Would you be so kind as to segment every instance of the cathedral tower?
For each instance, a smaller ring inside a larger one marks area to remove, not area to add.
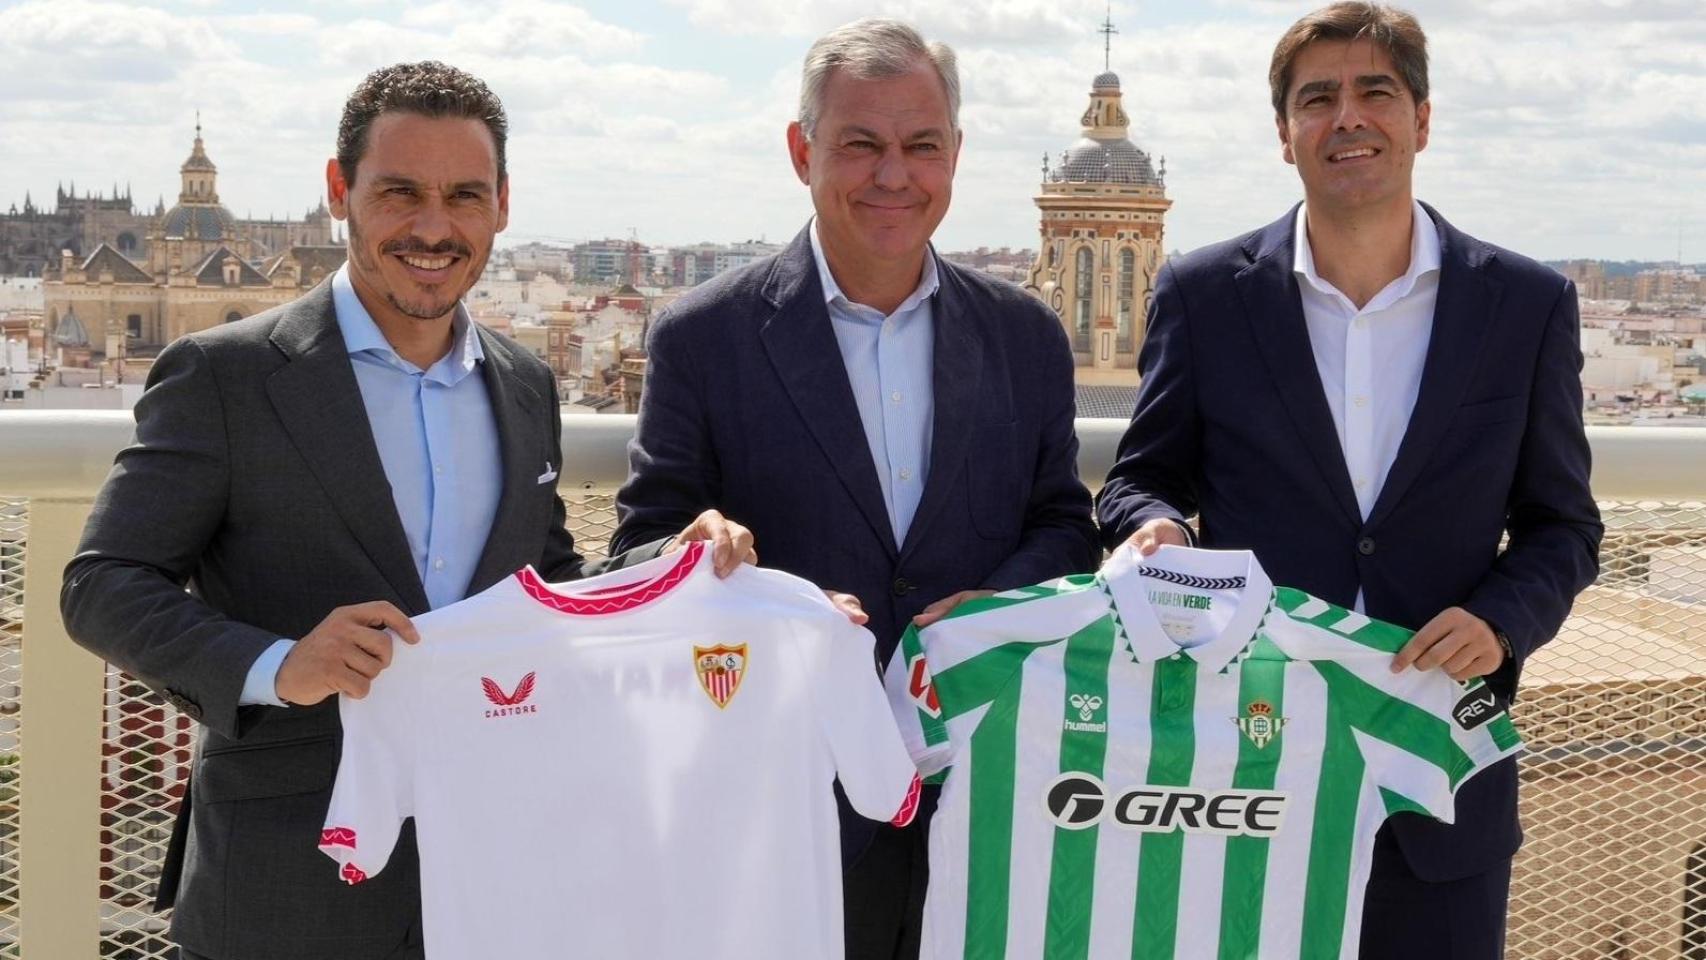
[[[1148,154],[1130,142],[1119,77],[1107,69],[1092,81],[1089,105],[1081,117],[1082,135],[1052,166],[1046,154],[1043,161],[1043,182],[1035,201],[1041,212],[1041,239],[1037,261],[1032,265],[1026,285],[1059,315],[1072,343],[1079,384],[1136,384],[1136,359],[1154,279],[1163,261],[1163,219],[1171,203],[1165,192],[1165,160],[1156,168]],[[1101,26],[1105,37],[1115,32],[1110,21]]]

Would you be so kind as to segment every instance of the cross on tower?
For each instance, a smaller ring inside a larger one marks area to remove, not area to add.
[[[1105,58],[1104,69],[1111,70],[1111,37],[1118,31],[1111,22],[1111,1],[1108,5],[1107,13],[1104,23],[1098,28],[1098,32],[1104,35]]]

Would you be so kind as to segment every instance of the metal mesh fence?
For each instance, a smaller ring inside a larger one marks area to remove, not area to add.
[[[0,497],[0,958],[16,958],[19,929],[18,903],[20,879],[19,843],[20,835],[20,791],[22,787],[21,739],[21,650],[24,594],[24,553],[28,520],[28,503],[21,499]]]
[[[1607,528],[1600,580],[1581,597],[1561,635],[1528,661],[1516,720],[1529,746],[1522,764],[1522,807],[1527,841],[1514,866],[1510,924],[1510,955],[1525,960],[1636,958],[1643,960],[1706,960],[1706,503],[1602,503]]]
[[[1607,530],[1600,581],[1583,596],[1561,635],[1529,661],[1516,720],[1530,746],[1522,765],[1525,845],[1516,862],[1512,888],[1509,955],[1516,960],[1706,960],[1706,503],[1605,503]],[[168,919],[149,910],[194,737],[193,725],[122,674],[108,671],[103,728],[100,906],[102,958],[172,960],[163,932]],[[0,959],[18,930],[19,663],[25,503],[0,498]],[[583,552],[600,556],[615,525],[610,496],[586,496],[568,501],[569,523]]]

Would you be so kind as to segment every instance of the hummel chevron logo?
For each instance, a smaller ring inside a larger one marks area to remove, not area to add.
[[[1235,577],[1214,578],[1178,573],[1173,571],[1151,567],[1140,567],[1139,572],[1144,576],[1193,589],[1222,591],[1227,590],[1243,590],[1246,586],[1246,578],[1241,576]]]
[[[494,705],[495,709],[485,710],[485,717],[489,718],[537,712],[537,705],[525,703],[534,691],[536,680],[536,672],[528,672],[518,683],[513,692],[508,693],[493,679],[486,677],[481,678],[482,689],[486,698]]]

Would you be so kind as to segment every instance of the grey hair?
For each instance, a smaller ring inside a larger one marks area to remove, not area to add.
[[[826,87],[834,70],[844,68],[858,79],[887,79],[903,75],[916,68],[922,59],[932,65],[943,85],[952,129],[958,131],[958,115],[961,99],[956,53],[944,43],[927,41],[912,27],[900,21],[886,18],[865,18],[842,26],[819,38],[808,51],[803,66],[798,118],[806,139],[812,139],[822,110]]]

